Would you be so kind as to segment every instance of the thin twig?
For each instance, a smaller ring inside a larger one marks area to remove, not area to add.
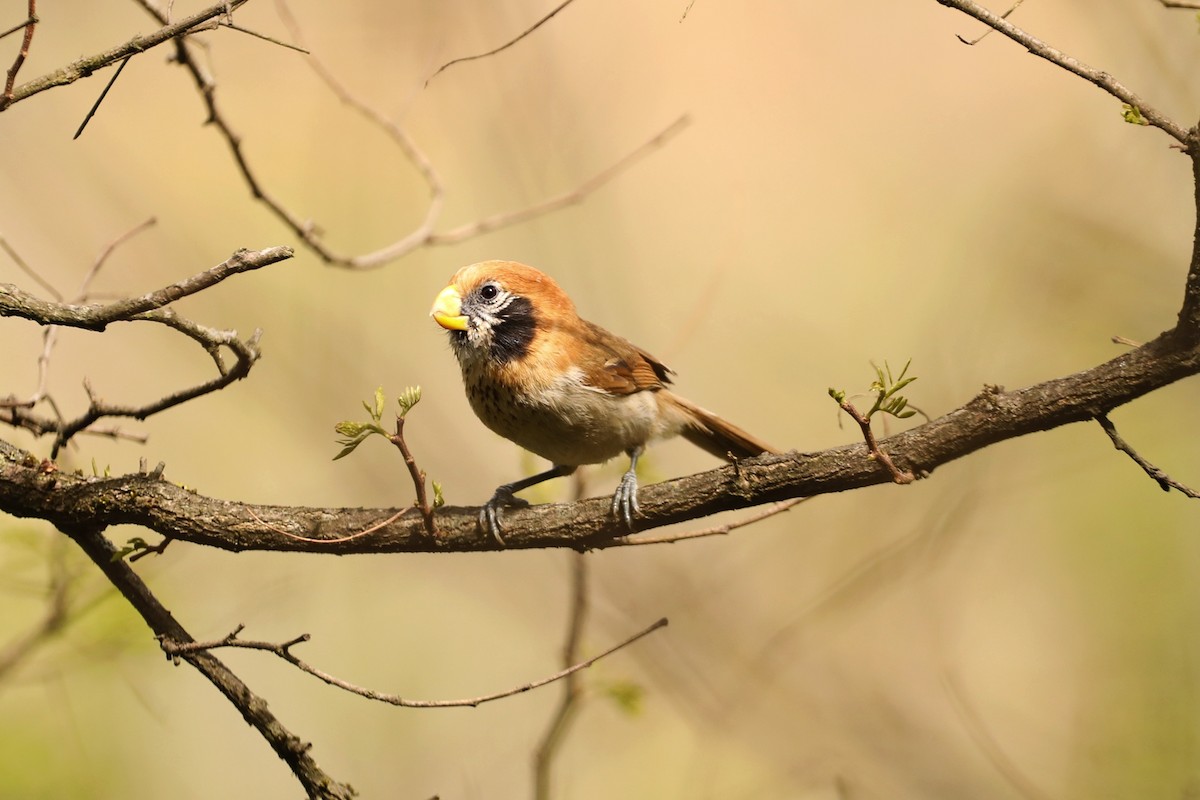
[[[144,295],[107,304],[75,305],[41,300],[10,284],[0,284],[0,317],[11,316],[22,317],[46,326],[56,325],[101,331],[114,322],[150,321],[165,325],[199,343],[215,362],[219,375],[211,380],[168,395],[139,407],[105,403],[88,388],[90,407],[74,421],[56,423],[25,414],[17,414],[14,407],[7,421],[20,421],[24,427],[38,434],[52,432],[56,433],[52,457],[74,436],[102,418],[115,416],[142,419],[195,398],[221,389],[245,376],[259,357],[258,340],[262,331],[257,331],[244,341],[235,332],[213,329],[178,316],[167,304],[210,287],[236,274],[256,269],[290,258],[294,252],[290,248],[277,247],[259,251],[240,250],[221,264],[189,278]],[[235,356],[235,363],[227,368],[221,356],[221,348],[227,348]]]
[[[534,796],[536,800],[548,800],[551,796],[551,767],[581,707],[582,688],[578,675],[573,674],[564,680],[559,704],[534,755]],[[589,571],[585,553],[574,552],[568,554],[571,564],[571,597],[566,634],[563,646],[561,663],[566,667],[578,661],[581,642],[589,611]],[[582,499],[586,493],[585,480],[577,470],[573,485],[574,501]]]
[[[395,434],[388,437],[389,441],[399,449],[409,472],[414,488],[416,496],[416,506],[422,516],[426,532],[432,538],[437,539],[437,531],[434,519],[434,508],[428,501],[426,489],[426,473],[419,468],[413,455],[404,438],[403,432],[404,424],[406,419],[405,415],[397,414]]]
[[[132,57],[127,55],[120,63],[112,76],[88,112],[75,133],[72,139],[78,139],[94,115],[112,87]]]
[[[915,478],[912,472],[899,470],[891,459],[879,446],[870,425],[870,420],[855,408],[852,404],[845,400],[840,400],[839,405],[860,427],[864,439],[872,457],[880,463],[890,472],[894,483],[903,485],[914,482]]]
[[[786,511],[798,504],[813,499],[810,497],[801,497],[770,504],[736,520],[722,524],[695,530],[659,536],[634,536],[622,537],[621,544],[632,546],[667,544],[688,540],[728,534],[737,529],[748,526]]]
[[[486,58],[500,53],[516,44],[531,34],[571,4],[575,0],[566,0],[514,38],[494,49],[484,53],[456,58],[439,67],[425,82],[426,88],[431,81],[448,68],[457,64]]]
[[[307,633],[282,643],[238,639],[243,626],[239,626],[223,639],[209,642],[179,641],[169,636],[160,637],[160,645],[169,657],[184,656],[225,647],[257,650],[271,653],[306,673],[332,686],[368,699],[399,707],[420,708],[473,707],[526,692],[565,678],[628,646],[668,624],[668,619],[662,618],[628,638],[593,657],[574,664],[547,677],[505,690],[472,698],[443,700],[413,700],[356,685],[311,666],[293,654],[291,648],[310,639]]]
[[[17,267],[57,300],[61,300],[62,296],[54,286],[33,269],[4,237],[0,235],[0,247],[12,260]]]
[[[1104,413],[1095,418],[1111,440],[1116,449],[1125,453],[1149,476],[1156,481],[1165,492],[1173,488],[1190,498],[1200,499],[1200,494],[1183,484],[1173,479],[1165,472],[1142,457],[1120,436],[1115,426]]]
[[[955,37],[965,44],[972,46],[976,45],[993,32],[994,28],[989,28],[973,40],[969,40],[961,35]],[[1024,0],[1015,0],[1014,4],[1005,12],[1001,16],[1002,19],[1006,19],[1021,5]]]
[[[221,26],[237,31],[282,47],[307,55],[311,52],[297,45],[286,42],[250,29],[239,26],[229,21],[219,23]]]
[[[968,701],[957,680],[948,672],[942,675],[942,683],[955,711],[969,734],[979,748],[996,769],[1018,792],[1025,800],[1050,800],[1052,796],[1042,790],[1027,777],[1004,751],[987,727],[976,709]]]
[[[101,53],[84,57],[54,71],[16,87],[11,94],[0,99],[0,112],[19,101],[52,88],[69,84],[93,74],[132,55],[136,55],[170,40],[186,35],[198,26],[219,15],[245,4],[249,0],[228,0],[196,13],[178,22],[168,24],[164,16],[161,28],[144,36],[136,36],[124,43]],[[139,0],[145,6],[147,0]]]
[[[268,529],[294,540],[303,542],[329,544],[346,542],[363,537],[386,527],[414,508],[410,506],[399,510],[386,519],[348,535],[335,538],[323,539],[298,535],[271,524],[262,519],[251,507],[247,509],[251,517]]]
[[[1001,16],[971,0],[936,0],[941,4],[958,10],[978,20],[1023,46],[1030,52],[1092,83],[1129,106],[1138,110],[1147,123],[1165,132],[1186,149],[1191,146],[1191,139],[1187,130],[1147,103],[1108,73],[1085,64],[1010,23]]]
[[[220,692],[290,768],[311,800],[349,800],[357,794],[350,785],[339,782],[319,767],[311,752],[311,744],[291,732],[271,710],[269,705],[224,664],[207,650],[182,653],[182,657]],[[185,644],[194,641],[191,636],[125,561],[119,557],[114,547],[98,528],[68,528],[62,531],[74,540],[113,586],[117,588],[159,640]]]
[[[27,0],[27,21],[23,23],[24,33],[22,44],[15,59],[7,74],[3,97],[0,100],[0,110],[14,102],[14,87],[17,75],[29,52],[34,31],[39,20],[36,11],[36,0]]]
[[[444,232],[430,235],[426,242],[431,245],[443,245],[456,244],[468,239],[505,227],[509,227],[565,207],[578,203],[624,172],[635,163],[663,146],[687,127],[691,121],[689,115],[682,115],[653,137],[612,165],[570,190],[528,207],[487,217]]]

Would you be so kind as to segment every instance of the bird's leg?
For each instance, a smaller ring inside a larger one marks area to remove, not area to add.
[[[489,533],[501,546],[506,546],[501,534],[501,509],[506,506],[511,507],[526,507],[530,504],[525,499],[514,497],[515,493],[554,478],[568,476],[576,470],[575,466],[557,465],[548,470],[498,487],[491,498],[482,508],[479,515],[479,523],[481,528]]]
[[[612,514],[623,521],[629,530],[633,531],[633,517],[640,512],[637,498],[638,488],[638,481],[636,470],[638,460],[644,449],[640,446],[627,451],[631,460],[630,467],[623,476],[613,497],[612,504]]]

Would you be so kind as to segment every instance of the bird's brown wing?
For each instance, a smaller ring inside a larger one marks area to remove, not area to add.
[[[622,338],[590,322],[582,321],[586,338],[591,346],[585,349],[591,357],[590,362],[582,365],[587,383],[599,389],[618,395],[626,395],[645,390],[655,391],[669,385],[671,370],[645,351]]]

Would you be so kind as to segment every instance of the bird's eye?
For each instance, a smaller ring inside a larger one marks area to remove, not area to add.
[[[494,300],[499,294],[499,289],[497,285],[493,283],[486,283],[479,290],[480,295],[484,300],[489,301]]]

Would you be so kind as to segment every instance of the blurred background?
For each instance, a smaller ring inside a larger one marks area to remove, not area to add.
[[[419,383],[426,397],[407,425],[413,451],[452,504],[481,504],[498,484],[543,466],[489,432],[470,413],[444,333],[426,317],[432,299],[459,265],[492,258],[523,260],[553,274],[590,318],[638,343],[676,369],[680,392],[781,447],[811,451],[855,440],[825,390],[865,391],[876,363],[912,364],[911,402],[934,417],[965,403],[988,382],[1015,388],[1086,368],[1120,353],[1113,334],[1144,342],[1175,322],[1195,214],[1188,164],[1159,132],[1122,123],[1120,103],[996,35],[964,47],[983,27],[935,3],[645,2],[580,0],[509,51],[429,77],[444,61],[498,47],[554,7],[533,0],[327,3],[290,0],[307,47],[357,96],[407,129],[446,184],[442,230],[572,189],[686,114],[687,130],[581,203],[538,219],[360,273],[326,267],[253,200],[187,77],[163,47],[132,60],[80,140],[70,140],[110,72],[23,101],[0,116],[0,233],[39,274],[69,297],[106,244],[151,216],[158,224],[117,249],[92,287],[101,296],[140,294],[213,266],[238,248],[297,245],[297,257],[179,302],[178,311],[209,326],[263,331],[263,358],[245,382],[126,429],[150,435],[146,445],[81,437],[64,465],[123,473],[164,460],[167,477],[207,495],[256,503],[390,507],[411,503],[411,487],[396,452],[378,440],[335,463],[334,422],[362,417],[360,399]],[[592,611],[583,646],[592,654],[665,615],[670,626],[585,673],[586,703],[552,773],[557,798],[1187,798],[1200,796],[1200,544],[1196,503],[1162,491],[1090,424],[999,444],[935,472],[929,481],[823,497],[728,537],[589,554]],[[244,622],[246,637],[279,641],[309,632],[301,657],[349,681],[414,698],[468,697],[519,685],[557,670],[569,602],[570,552],[354,557],[222,553],[179,543],[134,566],[196,638],[218,638]],[[10,642],[41,619],[50,563],[76,573],[74,622],[0,681],[0,796],[19,798],[296,798],[299,786],[263,742],[195,671],[167,663],[141,621],[47,525],[0,518],[0,642]],[[403,236],[424,217],[429,189],[387,138],[330,94],[299,54],[228,29],[203,36],[222,107],[267,187],[341,252],[366,253]],[[370,797],[516,798],[531,796],[532,753],[559,699],[556,686],[474,709],[420,711],[378,705],[328,687],[261,653],[221,653],[330,773]],[[1146,0],[1116,4],[1040,0],[1022,5],[1013,21],[1081,60],[1109,71],[1186,127],[1200,108],[1196,17]],[[86,407],[83,377],[109,402],[142,402],[210,377],[212,363],[191,343],[158,328],[122,325],[103,335],[64,330],[51,365],[50,390],[67,415]],[[157,27],[133,2],[47,4],[21,81]],[[1191,379],[1116,411],[1111,418],[1143,454],[1183,482],[1200,485],[1200,451],[1191,432],[1200,391]],[[34,390],[41,332],[28,322],[0,322],[0,395]],[[682,441],[655,446],[649,467],[661,479],[718,466]],[[240,25],[288,40],[275,5],[256,0],[235,14]],[[607,495],[624,463],[590,471],[589,492]],[[634,711],[608,698],[611,688],[634,685],[643,693]],[[39,289],[4,256],[0,280]],[[50,445],[6,429],[3,437],[44,456]],[[19,23],[26,4],[9,2],[0,27]],[[0,41],[0,64],[11,64],[17,36]],[[146,531],[110,529],[118,545]],[[177,18],[204,5],[175,2]],[[540,499],[566,496],[563,480]]]

